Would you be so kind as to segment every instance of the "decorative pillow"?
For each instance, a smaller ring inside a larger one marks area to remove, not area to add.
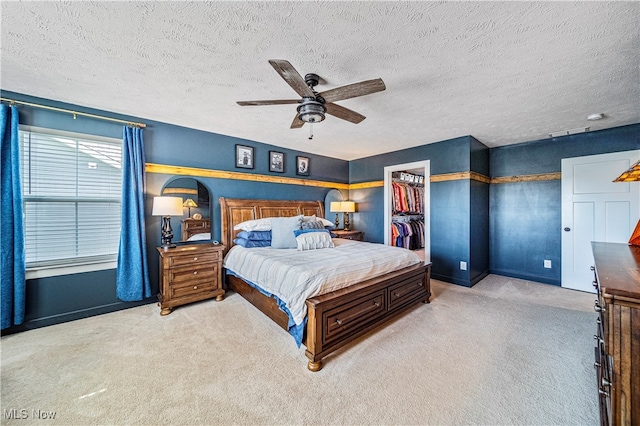
[[[304,230],[295,231],[297,246],[298,251],[312,250],[316,249],[331,248],[335,247],[328,230],[322,229],[302,229]]]
[[[237,237],[242,238],[249,240],[256,241],[263,241],[272,239],[271,234],[271,230],[267,231],[242,231],[236,235]]]
[[[332,222],[324,218],[319,218],[314,215],[310,216],[304,216],[303,221],[307,222],[310,221],[321,221],[325,227],[334,228],[335,228],[335,223]]]
[[[239,245],[246,248],[265,247],[271,246],[270,245],[270,241],[266,240],[260,241],[256,241],[250,240],[243,238],[237,238],[232,241],[237,245]]]
[[[325,229],[325,225],[321,221],[317,220],[318,221],[303,221],[301,225],[302,230],[303,229]]]
[[[261,219],[249,220],[241,223],[234,226],[234,230],[255,231],[269,231],[271,228],[271,218],[263,218]]]
[[[302,217],[300,214],[300,216],[271,218],[271,231],[272,235],[271,246],[274,248],[297,248],[297,243],[294,233],[295,230],[300,230]]]

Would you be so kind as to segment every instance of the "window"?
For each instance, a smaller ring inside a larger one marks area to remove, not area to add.
[[[28,269],[56,268],[115,261],[118,251],[121,216],[122,154],[122,140],[25,127],[19,131],[22,160],[22,180],[24,204],[26,264]]]

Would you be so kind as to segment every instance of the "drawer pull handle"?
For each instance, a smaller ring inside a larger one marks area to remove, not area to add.
[[[594,335],[593,338],[598,341],[598,344],[603,344],[604,342],[604,341],[600,336],[596,335]]]
[[[380,307],[380,303],[376,301],[377,302],[373,302],[373,303],[375,306],[376,307]]]
[[[194,271],[194,273],[192,274],[197,275],[198,271]]]
[[[193,289],[197,289],[198,287],[199,286],[194,286]]]
[[[599,394],[603,395],[607,397],[609,397],[609,392],[607,392],[601,389],[599,389]]]
[[[197,261],[198,259],[198,257],[194,257],[194,259],[192,260]]]
[[[398,293],[394,293],[394,295],[396,298],[400,297],[400,294]]]
[[[590,266],[590,270],[593,271],[595,271],[595,266]]]
[[[611,382],[607,380],[604,378],[602,378],[602,386],[606,386],[609,387],[611,386]]]
[[[601,367],[601,363],[597,362],[594,362],[594,368],[597,369]]]
[[[339,325],[343,324],[342,323],[342,320],[336,319],[335,322]]]
[[[596,300],[594,304],[594,310],[597,312],[605,312],[606,310],[605,308],[599,305],[598,300]]]
[[[598,285],[597,281],[594,280],[592,283],[593,287],[596,288],[598,287]]]
[[[423,285],[421,283],[417,283],[417,286],[420,287]]]

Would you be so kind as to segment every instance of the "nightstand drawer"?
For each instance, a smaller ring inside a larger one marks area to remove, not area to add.
[[[176,256],[171,256],[169,259],[169,267],[172,268],[191,265],[200,265],[206,263],[219,261],[220,257],[220,253],[216,252],[212,253],[200,254],[195,253],[195,254]]]
[[[210,280],[210,281],[218,275],[218,263],[200,263],[194,268],[175,268],[169,270],[169,286],[180,286],[181,283],[192,283],[198,281]]]
[[[171,286],[171,298],[177,298],[201,293],[217,289],[217,287],[212,280],[207,280],[200,282],[193,282],[185,283],[188,285],[176,286]]]
[[[331,231],[336,235],[337,238],[353,240],[359,241],[363,241],[363,238],[364,232],[360,231],[356,231],[336,230]]]

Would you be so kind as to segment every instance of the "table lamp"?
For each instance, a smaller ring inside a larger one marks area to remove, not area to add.
[[[187,207],[188,209],[188,217],[191,218],[190,209],[193,207],[198,207],[198,205],[195,201],[191,199],[187,199],[182,205],[182,207]]]
[[[162,196],[158,196],[154,197],[152,215],[157,216],[162,216],[162,247],[166,250],[172,247],[176,245],[171,243],[173,236],[170,220],[170,216],[183,216],[183,202],[181,197]]]

